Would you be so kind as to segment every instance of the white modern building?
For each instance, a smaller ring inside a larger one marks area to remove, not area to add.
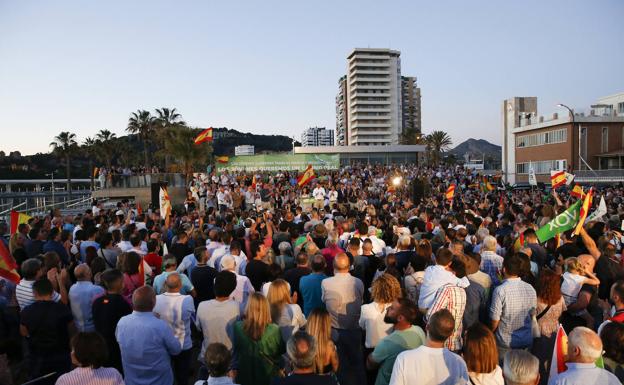
[[[240,156],[255,155],[255,147],[252,145],[240,145],[235,147],[235,156]]]
[[[347,56],[348,64],[347,75],[339,78],[339,89],[336,99],[336,141],[339,146],[354,145],[395,145],[401,143],[403,134],[416,135],[421,133],[421,94],[416,81],[416,77],[407,77],[401,76],[400,52],[388,49],[366,48],[356,48]]]
[[[302,146],[334,146],[334,130],[327,129],[324,127],[311,127],[303,131],[301,138]]]
[[[402,130],[402,112],[400,52],[388,49],[356,48],[347,57],[348,62],[347,81],[349,126],[348,124],[349,145],[383,145],[398,144]]]

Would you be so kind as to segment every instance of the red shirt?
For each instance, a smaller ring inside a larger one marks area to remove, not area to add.
[[[163,260],[161,256],[160,256],[156,253],[149,253],[144,256],[145,263],[146,262],[152,268],[152,272],[154,276],[159,275],[162,271],[162,264]]]

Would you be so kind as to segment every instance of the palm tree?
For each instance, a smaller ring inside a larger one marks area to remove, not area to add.
[[[182,119],[182,115],[178,113],[176,108],[171,108],[171,109],[163,107],[163,108],[155,110],[157,115],[155,122],[159,129],[156,134],[161,148],[164,149],[166,145],[167,141],[171,140],[172,136],[171,130],[173,127],[182,126],[186,124]],[[170,154],[165,151],[164,154],[164,168],[166,172],[169,167],[170,159]]]
[[[177,126],[172,129],[172,136],[170,140],[166,142],[166,149],[181,166],[186,178],[187,183],[195,167],[205,166],[213,151],[212,145],[207,143],[197,145],[193,142],[198,132],[185,126]]]
[[[95,186],[94,181],[94,172],[93,159],[97,154],[97,146],[99,141],[88,136],[83,143],[83,149],[88,158],[89,162],[90,186],[93,191]]]
[[[102,155],[102,156],[105,161],[107,170],[111,171],[110,170],[112,166],[112,158],[114,147],[113,141],[116,137],[116,134],[106,129],[102,129],[96,134],[96,138],[98,142],[98,146]]]
[[[127,129],[128,132],[134,134],[138,134],[143,143],[144,149],[144,157],[145,167],[149,169],[149,142],[154,130],[154,123],[155,119],[148,110],[137,110],[137,112],[132,113],[129,119]]]
[[[77,145],[76,138],[76,134],[66,131],[65,131],[54,137],[54,141],[50,143],[50,145],[55,153],[59,156],[64,156],[65,160],[66,168],[67,186],[67,190],[69,198],[71,199],[71,187],[70,164],[70,159],[71,151],[74,150]]]
[[[426,136],[425,140],[428,146],[432,152],[434,165],[438,165],[440,157],[442,152],[448,150],[452,143],[450,136],[446,132],[440,131],[433,131],[432,133]]]

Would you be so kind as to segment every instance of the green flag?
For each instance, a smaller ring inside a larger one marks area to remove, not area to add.
[[[559,234],[575,227],[578,222],[580,214],[581,200],[578,200],[574,205],[570,206],[567,210],[560,214],[551,221],[539,229],[536,234],[541,244],[543,243]]]

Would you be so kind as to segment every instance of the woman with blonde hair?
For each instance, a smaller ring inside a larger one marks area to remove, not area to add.
[[[287,342],[291,335],[305,325],[306,319],[300,307],[296,302],[296,294],[294,299],[290,293],[290,286],[284,279],[275,279],[269,287],[267,298],[270,305],[271,317],[273,322],[279,326],[281,335],[284,342]]]
[[[321,374],[336,373],[339,365],[339,361],[336,347],[331,338],[331,319],[329,313],[324,308],[316,308],[310,313],[306,327],[306,332],[315,338],[317,342],[317,348],[315,360],[315,372]]]
[[[243,385],[268,385],[272,377],[278,375],[281,369],[280,357],[285,351],[285,347],[281,337],[279,327],[272,323],[269,301],[261,294],[256,292],[249,297],[245,313],[245,320],[236,322],[234,326],[233,350],[236,352],[239,364],[237,370],[236,383]]]
[[[498,364],[498,352],[495,337],[491,330],[481,323],[476,323],[466,331],[465,340],[463,347],[463,357],[468,370],[471,384],[478,385],[504,385],[502,370]]]
[[[392,330],[393,325],[384,322],[386,311],[393,301],[400,297],[402,293],[399,281],[392,275],[384,273],[378,279],[374,281],[371,287],[371,295],[373,302],[361,306],[361,313],[359,321],[359,325],[365,332],[366,337],[365,342],[365,347],[369,349],[373,349],[381,339],[388,335]]]

